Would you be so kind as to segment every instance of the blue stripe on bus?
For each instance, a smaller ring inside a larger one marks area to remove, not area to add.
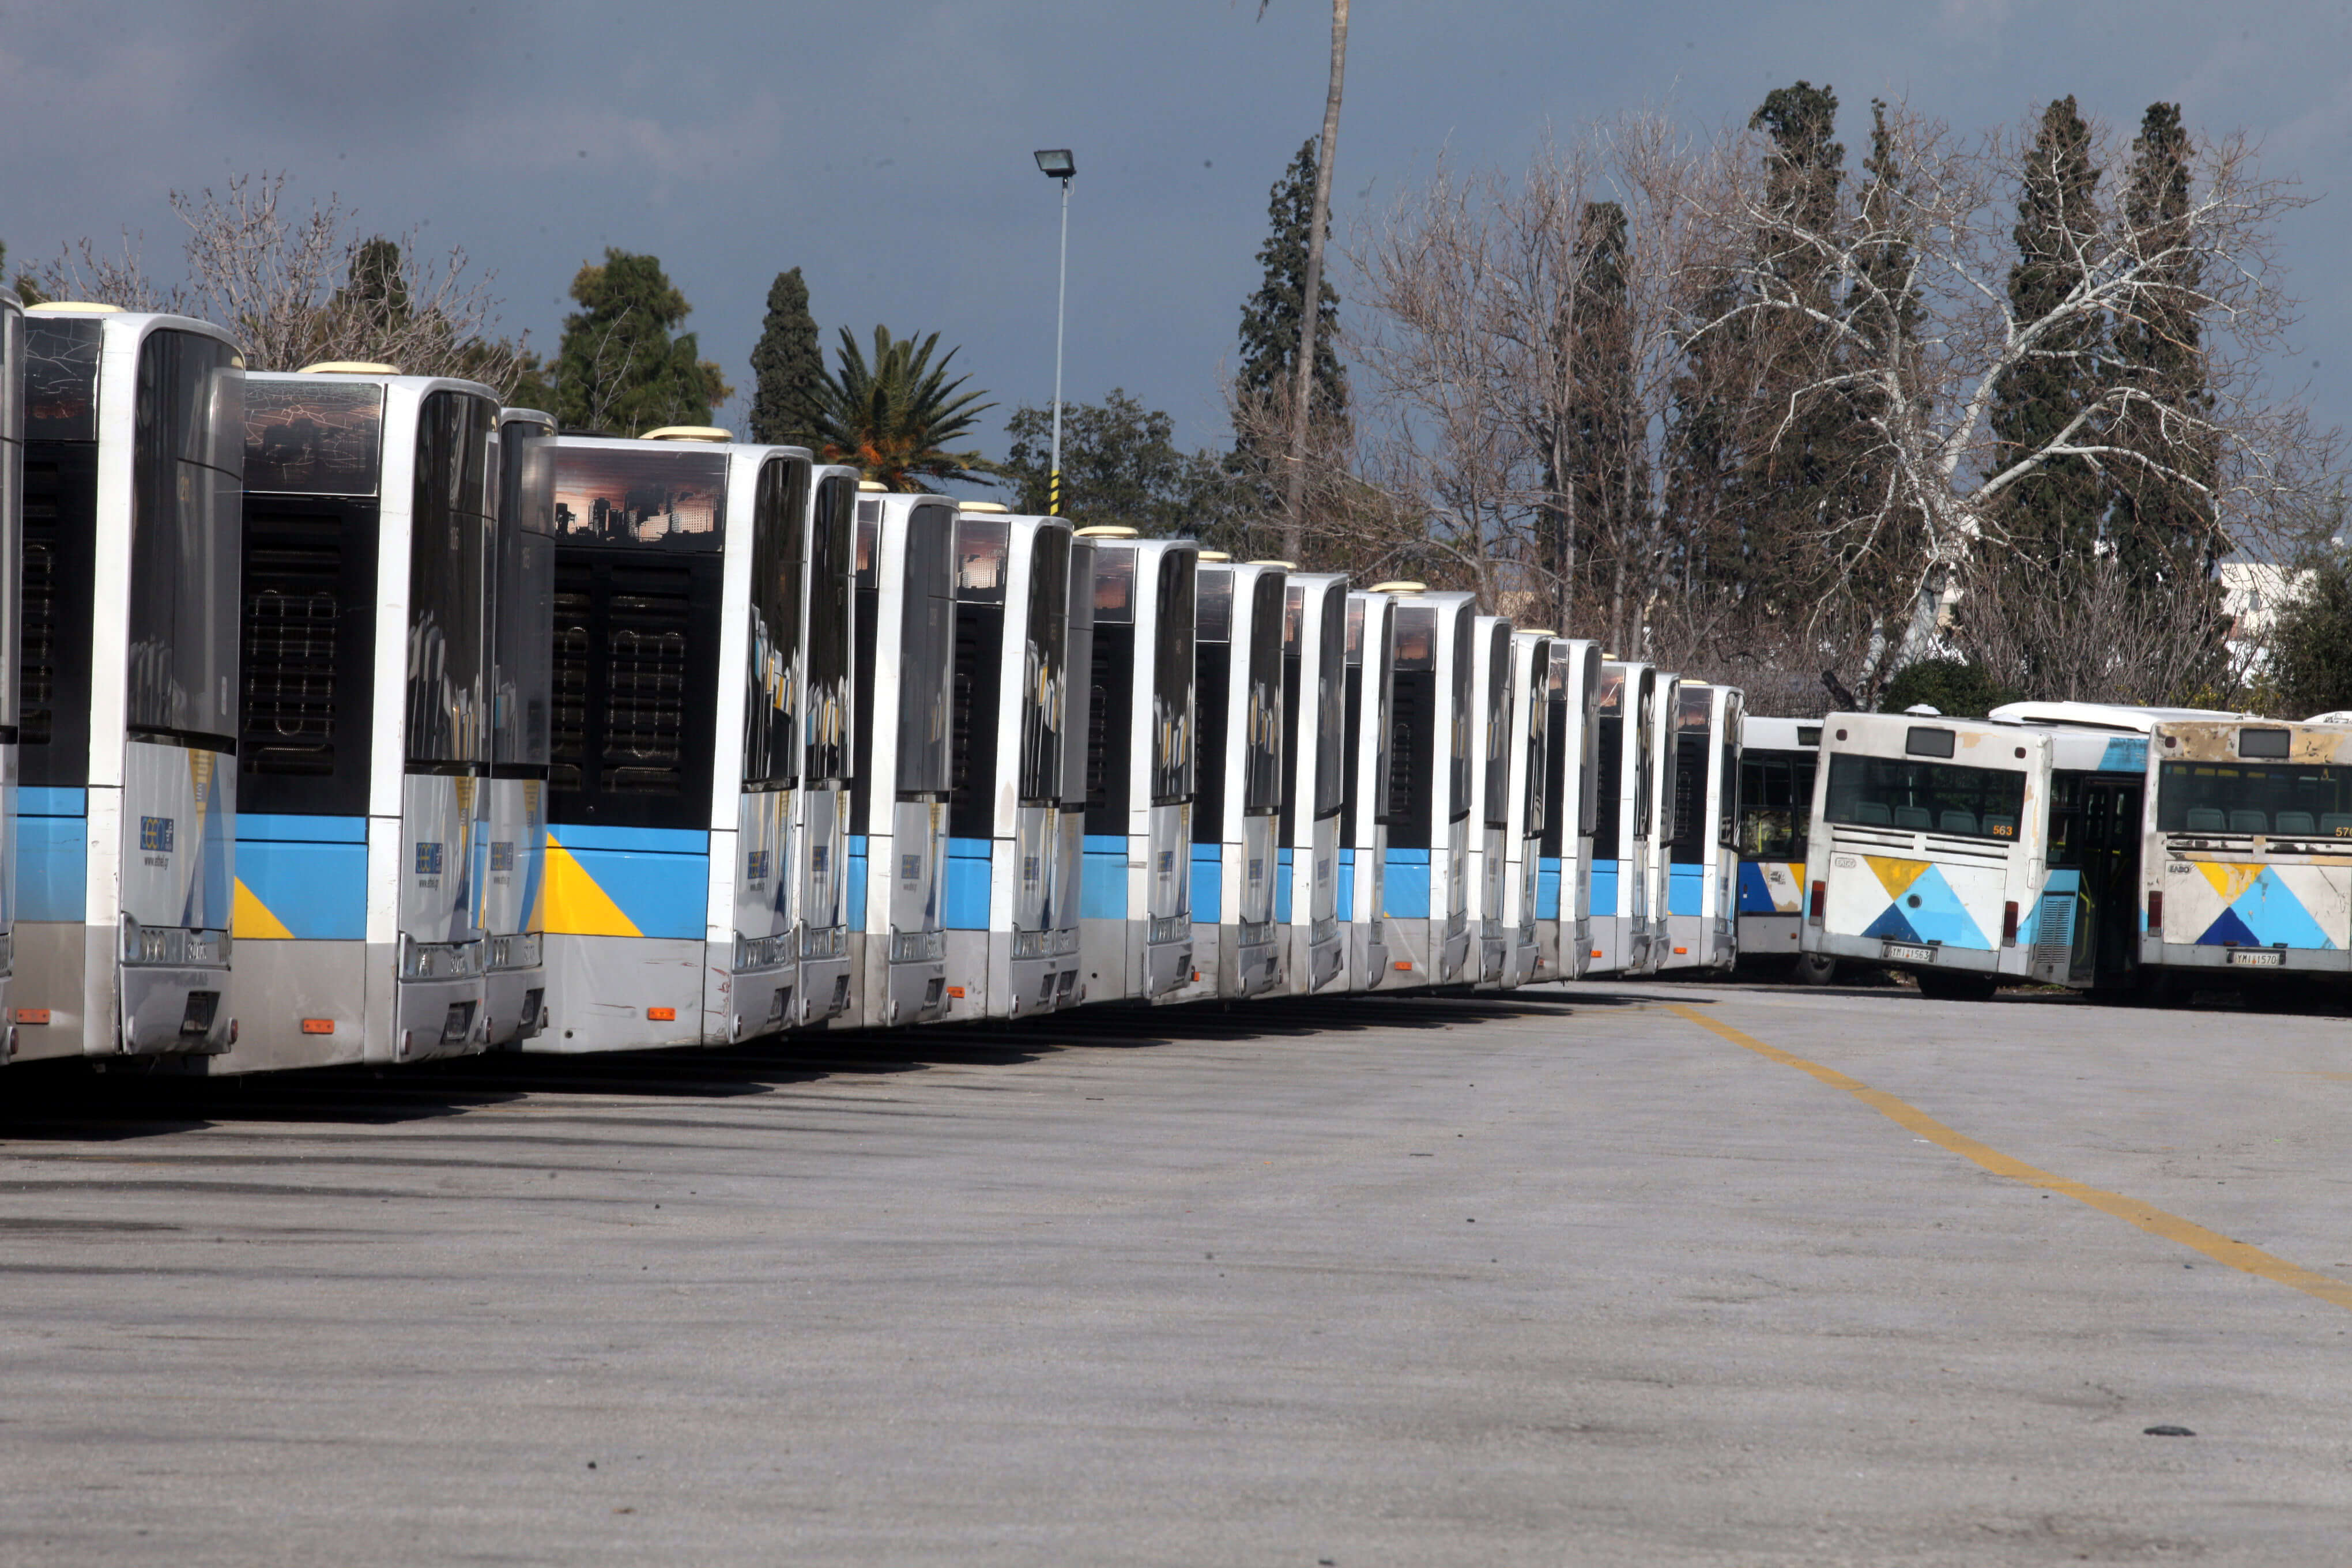
[[[243,829],[252,818],[239,816],[240,834],[236,864],[236,878],[295,940],[365,941],[367,848],[364,841],[261,840],[246,837]]]
[[[942,921],[944,928],[985,931],[989,925],[991,872],[992,865],[993,839],[950,838],[948,843],[948,859],[942,869]]]
[[[1383,879],[1384,915],[1392,919],[1430,919],[1431,897],[1430,853],[1427,849],[1391,848],[1386,851]]]
[[[236,818],[236,834],[240,844],[251,841],[323,842],[365,845],[367,838],[367,818],[355,816],[318,816],[239,812]]]
[[[17,825],[17,918],[18,921],[79,922],[85,919],[87,889],[87,820],[79,815],[20,815]],[[24,795],[82,795],[82,791],[20,791]]]
[[[17,795],[17,810],[20,816],[62,816],[81,817],[87,815],[87,790],[80,788],[20,786]]]
[[[709,836],[707,830],[689,830],[591,826],[556,823],[549,830],[557,843],[568,850],[605,850],[643,853],[708,856]]]
[[[1276,895],[1276,908],[1274,918],[1277,923],[1290,923],[1293,897],[1292,882],[1294,861],[1294,849],[1286,847],[1279,850]]]
[[[1561,859],[1556,857],[1545,857],[1538,859],[1536,915],[1538,920],[1557,920],[1560,918]]]
[[[846,898],[847,908],[846,923],[851,931],[863,931],[865,928],[866,908],[868,843],[866,835],[851,835],[847,837]]]
[[[1668,910],[1671,915],[1696,916],[1703,913],[1705,888],[1708,868],[1703,862],[1670,865]]]
[[[1082,919],[1122,920],[1126,918],[1129,884],[1128,839],[1123,836],[1088,835],[1084,837],[1081,866],[1080,914]]]
[[[2146,771],[2147,742],[2146,736],[2112,738],[2107,741],[2098,770],[2140,773]]]
[[[1339,852],[1339,860],[1335,894],[1335,906],[1340,919],[1352,921],[1363,917],[1355,910],[1354,896],[1356,851],[1350,847],[1341,847]]]
[[[1191,868],[1192,872],[1191,910],[1194,923],[1218,923],[1221,912],[1223,844],[1196,844],[1192,847]]]
[[[1742,859],[1738,867],[1736,880],[1738,911],[1740,915],[1780,913],[1761,862]]]
[[[1619,914],[1619,862],[1613,859],[1595,861],[1592,867],[1590,900],[1590,912],[1597,916],[1615,916]]]

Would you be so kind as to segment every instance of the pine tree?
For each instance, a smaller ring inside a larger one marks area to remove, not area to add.
[[[777,275],[769,291],[762,333],[750,358],[756,387],[750,415],[751,437],[754,442],[814,447],[817,443],[816,411],[820,404],[824,370],[817,326],[810,310],[809,293],[799,267]]]
[[[2090,131],[2071,96],[2050,104],[2023,168],[2014,238],[2020,254],[2007,281],[2011,317],[2021,327],[2047,318],[2084,279],[2081,255],[2101,226],[2095,205],[2098,172],[2092,160]],[[1997,384],[1990,424],[1997,445],[1991,467],[1996,473],[2044,447],[2084,413],[2096,397],[2105,327],[2096,318],[2084,317],[2049,330],[2025,359]],[[2010,487],[1997,516],[2021,565],[2063,578],[2071,563],[2087,565],[2093,559],[2109,499],[2106,483],[2086,459],[2062,456]]]
[[[2123,215],[2135,250],[2149,269],[2154,286],[2138,296],[2136,311],[2114,323],[2114,351],[2125,384],[2137,395],[2116,423],[2114,441],[2208,485],[2216,467],[2211,444],[2174,424],[2168,440],[2161,409],[2200,419],[2210,413],[2197,293],[2202,264],[2187,244],[2190,146],[2179,105],[2160,102],[2148,107],[2134,151]],[[2111,524],[2119,560],[2137,590],[2150,594],[2211,593],[2221,544],[2210,500],[2191,485],[2126,461],[2111,464],[2117,496]]]
[[[571,297],[583,308],[567,317],[554,369],[555,415],[566,429],[611,431],[634,435],[665,425],[709,425],[713,405],[732,395],[716,365],[699,359],[695,333],[672,334],[692,309],[654,258],[607,247],[604,263],[584,265],[571,284]]]
[[[1240,333],[1240,365],[1234,388],[1242,411],[1234,454],[1244,474],[1261,482],[1282,456],[1282,436],[1267,427],[1265,416],[1287,398],[1296,377],[1317,166],[1317,142],[1310,138],[1272,189],[1269,206],[1270,234],[1256,256],[1264,272],[1261,286],[1244,307]],[[1327,275],[1320,284],[1311,412],[1317,421],[1345,421],[1349,405],[1348,379],[1336,350],[1339,298]],[[1277,486],[1267,492],[1269,510],[1279,497]]]

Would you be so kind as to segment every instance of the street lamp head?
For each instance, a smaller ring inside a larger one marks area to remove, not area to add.
[[[1034,153],[1038,168],[1050,177],[1066,180],[1075,174],[1075,164],[1072,152],[1068,149],[1038,150]]]

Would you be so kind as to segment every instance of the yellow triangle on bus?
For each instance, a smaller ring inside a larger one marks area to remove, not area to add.
[[[542,887],[543,931],[551,934],[635,937],[643,934],[574,857],[549,834]]]
[[[2226,904],[2234,902],[2262,874],[2263,867],[2257,864],[2200,860],[2192,862]]]
[[[1865,855],[1865,859],[1890,897],[1900,897],[1928,868],[1928,862],[1918,860]]]
[[[291,940],[295,933],[267,907],[239,878],[234,882],[232,919],[232,935],[235,940]]]

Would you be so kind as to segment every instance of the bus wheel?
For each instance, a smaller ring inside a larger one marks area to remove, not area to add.
[[[1832,984],[1837,974],[1837,961],[1832,955],[1819,953],[1802,953],[1795,959],[1792,971],[1793,978],[1801,984],[1818,986]]]
[[[1933,999],[1948,1001],[1977,1002],[1990,1001],[1996,993],[1996,983],[1990,975],[1931,970],[1916,971],[1916,977],[1922,995]]]

